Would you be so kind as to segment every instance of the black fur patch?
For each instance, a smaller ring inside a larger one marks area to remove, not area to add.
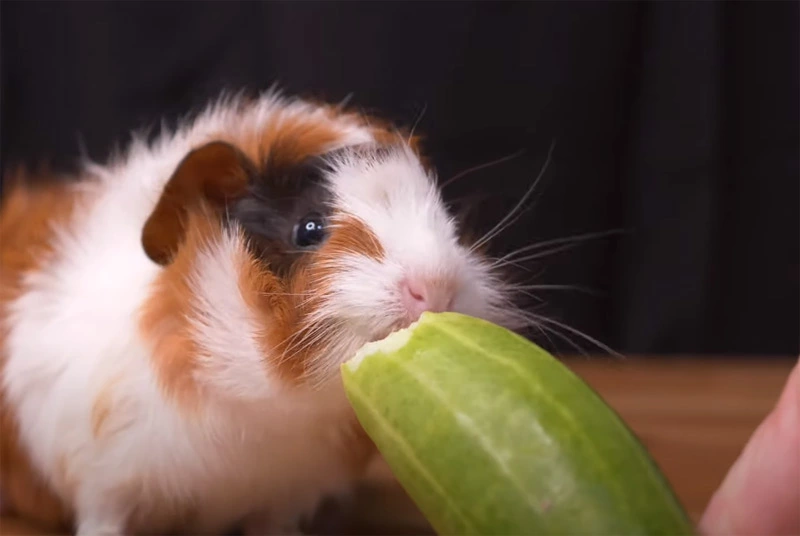
[[[297,246],[293,241],[294,230],[299,221],[310,213],[315,212],[325,217],[329,216],[331,195],[324,182],[324,162],[318,157],[311,157],[299,164],[277,167],[267,162],[262,171],[254,173],[250,180],[247,194],[228,206],[228,219],[238,224],[244,229],[252,252],[269,265],[271,271],[281,278],[289,274],[297,261],[309,251]]]

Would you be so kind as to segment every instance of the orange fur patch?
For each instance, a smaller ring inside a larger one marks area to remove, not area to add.
[[[322,255],[330,258],[350,254],[362,255],[380,261],[385,257],[385,251],[377,237],[366,225],[363,221],[350,216],[344,216],[337,224],[327,243],[322,250]]]
[[[168,263],[185,237],[189,223],[188,213],[199,205],[210,205],[220,209],[225,206],[227,200],[235,198],[245,190],[248,180],[245,157],[234,147],[226,143],[215,141],[194,150],[185,156],[166,185],[156,206],[146,222],[142,231],[142,243],[145,251],[151,259],[163,265]]]
[[[53,227],[67,225],[81,196],[64,181],[44,186],[30,186],[24,183],[36,178],[19,173],[6,178],[7,189],[0,209],[0,374],[7,359],[5,340],[9,331],[7,306],[23,293],[23,278],[25,274],[41,269],[53,251]],[[27,518],[52,531],[62,530],[71,524],[71,515],[63,503],[48,487],[36,472],[26,451],[19,441],[18,424],[12,408],[0,388],[0,483],[3,499],[17,515]]]
[[[399,143],[407,143],[420,158],[421,138],[394,127],[387,121],[374,116],[368,117],[358,113],[322,103],[316,103],[320,112],[313,115],[282,116],[279,111],[271,121],[261,129],[234,136],[227,132],[220,132],[209,137],[213,140],[223,140],[233,144],[260,168],[269,159],[270,165],[289,166],[299,163],[308,157],[322,154],[333,144],[339,141],[344,135],[343,130],[332,122],[338,119],[340,124],[345,122],[365,128],[379,145],[391,145]]]
[[[186,234],[185,241],[170,264],[159,274],[152,291],[143,305],[140,326],[141,333],[152,345],[152,362],[161,387],[170,399],[175,400],[183,409],[196,410],[200,403],[200,388],[195,377],[198,350],[189,321],[192,306],[193,292],[189,280],[198,255],[202,247],[221,235],[221,226],[219,218],[211,208],[201,206],[187,213]]]
[[[306,158],[323,153],[331,145],[341,139],[342,135],[340,131],[329,123],[305,116],[301,116],[288,119],[277,118],[261,130],[249,133],[234,142],[259,168],[268,162],[270,166],[285,167],[300,163]]]

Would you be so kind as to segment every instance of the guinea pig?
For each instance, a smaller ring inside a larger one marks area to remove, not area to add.
[[[324,496],[349,491],[375,450],[348,404],[337,370],[362,345],[414,322],[423,311],[458,311],[513,328],[520,317],[496,263],[467,240],[443,200],[433,169],[425,162],[415,138],[377,118],[336,106],[267,92],[254,97],[224,96],[150,142],[136,134],[127,149],[103,164],[85,161],[75,176],[34,180],[23,172],[8,175],[0,215],[0,491],[5,508],[51,527],[66,526],[80,534],[222,533],[235,525],[252,534],[290,534]]]

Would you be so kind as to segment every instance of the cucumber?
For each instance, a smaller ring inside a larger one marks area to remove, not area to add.
[[[383,340],[367,344],[342,366],[342,382],[358,419],[400,483],[438,534],[516,535],[666,535],[695,534],[694,527],[653,459],[624,422],[592,389],[555,358],[525,338],[491,323],[458,313],[425,313],[409,328],[396,331]]]

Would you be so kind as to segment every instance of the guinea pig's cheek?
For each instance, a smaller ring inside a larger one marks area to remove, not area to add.
[[[289,282],[288,289],[299,305],[303,305],[309,302],[310,298],[315,294],[319,294],[319,289],[315,289],[313,283],[315,280],[319,279],[319,275],[315,273],[315,270],[305,267],[297,270],[293,273]]]
[[[461,290],[456,296],[453,302],[452,311],[460,313],[479,317],[482,316],[484,311],[483,302],[479,293],[476,288],[467,287]]]
[[[474,262],[467,262],[462,264],[462,268],[459,273],[457,290],[454,296],[452,307],[452,311],[479,317],[485,316],[487,310],[493,300],[490,288],[488,285],[489,277],[480,269],[480,265]]]

